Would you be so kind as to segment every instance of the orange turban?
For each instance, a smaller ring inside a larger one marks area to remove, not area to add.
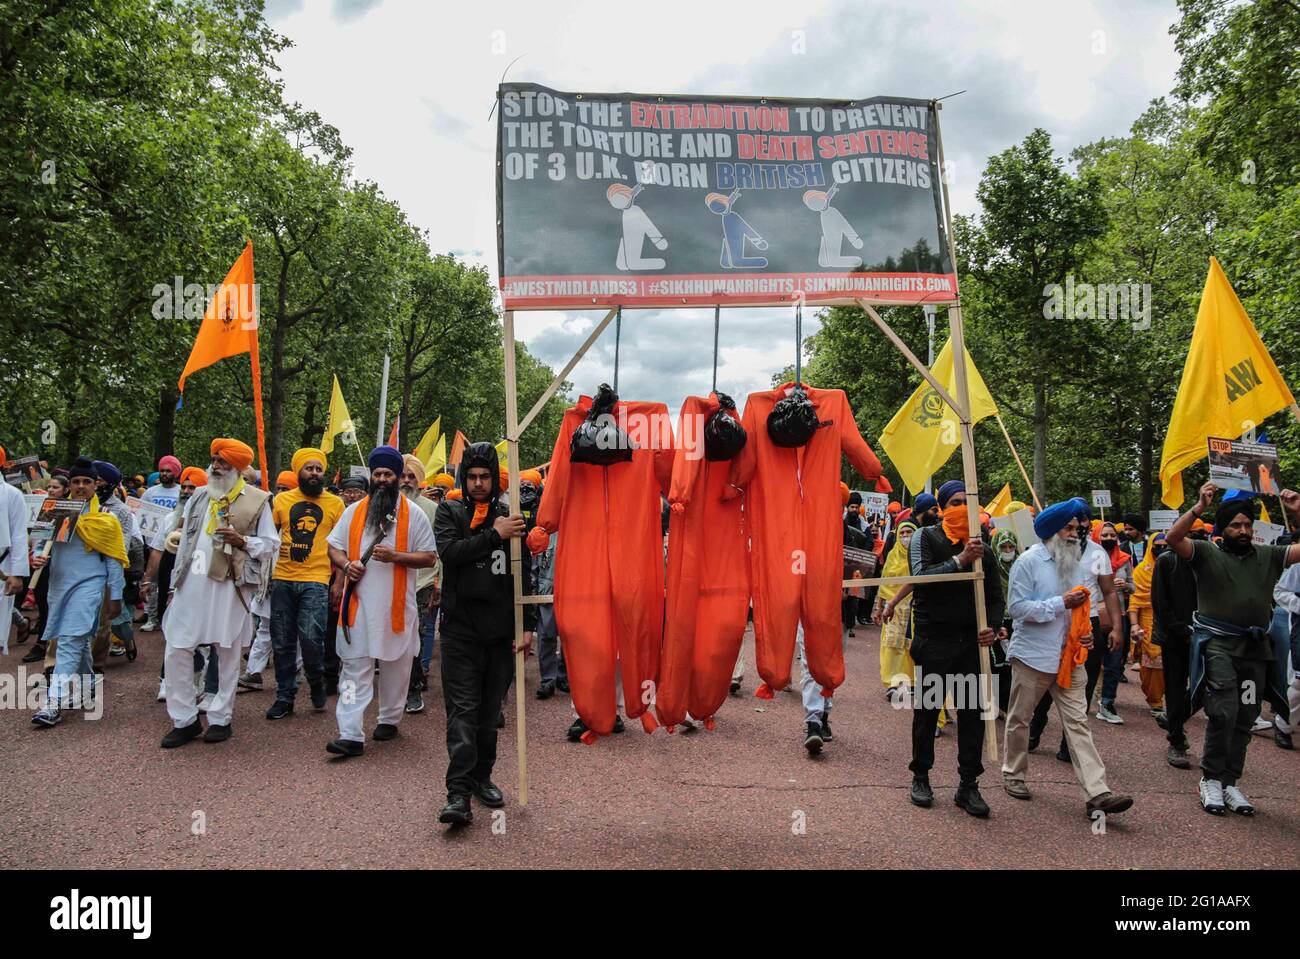
[[[459,489],[450,489],[446,495],[446,499],[451,500],[459,500],[463,498],[463,492]]]
[[[542,479],[540,472],[536,469],[522,470],[520,476],[521,482],[530,482],[536,486],[541,485]]]
[[[219,457],[241,473],[250,466],[253,458],[253,450],[246,444],[236,439],[230,438],[217,438],[212,441],[210,448],[210,455]]]
[[[296,473],[290,470],[284,470],[279,473],[276,479],[276,485],[295,489],[299,487],[298,477]]]
[[[509,474],[507,466],[501,466],[499,469],[499,481],[500,489],[504,490],[508,487],[509,481]]]
[[[890,501],[887,508],[887,512],[891,515],[894,515],[902,511],[901,503],[897,501]]]
[[[433,478],[432,485],[448,489],[454,487],[455,482],[453,477],[447,473],[439,473]]]
[[[181,473],[180,480],[181,484],[191,484],[197,487],[207,485],[207,476],[206,471],[198,467],[186,467]]]
[[[842,500],[842,505],[847,505],[850,493],[850,490],[847,484],[841,481],[839,484]]]

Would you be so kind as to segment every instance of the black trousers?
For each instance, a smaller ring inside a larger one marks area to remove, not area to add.
[[[442,637],[441,672],[447,720],[447,746],[449,760],[446,779],[448,796],[470,794],[476,782],[485,782],[490,778],[496,757],[498,736],[496,721],[514,674],[511,637],[488,641],[444,633]]]
[[[918,669],[917,684],[913,687],[912,758],[909,768],[915,776],[926,777],[933,765],[935,733],[945,693],[952,692],[956,709],[958,741],[958,769],[962,783],[974,783],[983,772],[982,755],[984,740],[984,722],[978,699],[978,682],[980,670],[979,648],[967,641],[968,645],[935,647],[931,644],[919,653],[914,649],[913,657]],[[944,677],[943,692],[939,692],[938,679]],[[967,678],[974,676],[974,684]]]
[[[1265,688],[1269,665],[1267,661],[1241,658],[1208,647],[1204,653],[1206,690],[1204,702],[1207,721],[1201,767],[1206,779],[1220,780],[1224,786],[1236,784],[1242,773],[1253,724],[1260,714],[1262,692]]]
[[[1190,639],[1164,636],[1160,649],[1164,675],[1166,715],[1168,728],[1167,738],[1170,745],[1185,749],[1187,745],[1184,727],[1189,714],[1189,673]]]
[[[842,621],[843,627],[846,631],[855,629],[857,622],[857,614],[859,603],[859,598],[852,596],[844,596],[842,600]]]

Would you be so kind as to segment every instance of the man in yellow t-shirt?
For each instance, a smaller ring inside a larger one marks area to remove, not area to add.
[[[277,688],[276,699],[265,715],[267,719],[283,719],[293,714],[297,688],[297,661],[299,647],[314,709],[321,712],[326,706],[323,639],[329,615],[330,563],[326,539],[345,511],[342,499],[324,489],[326,455],[318,449],[305,448],[295,451],[290,468],[297,478],[298,486],[276,494],[273,505],[273,517],[282,539],[270,589],[270,624]]]

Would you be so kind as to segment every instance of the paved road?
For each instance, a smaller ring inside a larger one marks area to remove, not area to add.
[[[444,797],[444,722],[436,661],[428,711],[404,719],[396,741],[370,746],[364,759],[332,762],[322,748],[336,734],[331,712],[313,714],[302,692],[295,717],[271,724],[262,717],[272,692],[240,694],[230,742],[164,751],[157,744],[169,725],[163,705],[155,702],[162,637],[144,633],[137,662],[110,661],[105,716],[94,723],[75,718],[52,730],[35,730],[26,711],[0,708],[0,794],[7,798],[0,822],[0,867],[699,867],[748,868],[888,867],[1295,868],[1300,865],[1300,753],[1282,751],[1261,735],[1252,740],[1243,787],[1260,809],[1255,819],[1208,817],[1196,803],[1197,770],[1179,771],[1164,763],[1164,736],[1148,716],[1136,680],[1119,688],[1124,727],[1092,723],[1113,788],[1136,795],[1135,808],[1111,821],[1105,835],[1093,834],[1069,766],[1053,759],[1056,718],[1031,762],[1032,802],[1015,801],[1001,791],[996,769],[983,777],[992,818],[978,822],[953,805],[956,737],[951,731],[938,742],[934,809],[917,809],[907,802],[910,714],[890,708],[878,684],[876,630],[860,629],[847,650],[849,680],[836,699],[834,743],[815,761],[800,748],[802,708],[795,692],[766,703],[751,696],[756,676],[722,708],[714,732],[646,736],[636,725],[593,746],[569,744],[562,735],[570,720],[566,700],[533,700],[537,661],[530,660],[527,687],[530,803],[517,805],[513,697],[496,777],[510,802],[497,826],[481,806],[472,828],[450,834],[434,820]],[[0,658],[0,674],[15,676],[25,645]],[[1202,715],[1189,727],[1195,754],[1205,727]]]

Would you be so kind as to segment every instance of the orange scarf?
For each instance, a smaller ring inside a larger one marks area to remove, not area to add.
[[[969,538],[969,522],[967,505],[946,507],[942,514],[941,521],[943,530],[948,539],[955,544],[965,545]]]
[[[1071,689],[1071,677],[1074,667],[1087,663],[1088,651],[1080,641],[1091,633],[1092,629],[1089,600],[1070,610],[1071,619],[1066,642],[1056,680],[1058,686],[1064,689]],[[1067,594],[1082,593],[1086,598],[1090,595],[1087,587],[1077,586]]]
[[[395,562],[391,611],[391,628],[396,633],[405,633],[405,617],[407,574],[407,567]],[[348,555],[349,561],[359,560],[362,554],[361,541],[366,522],[369,496],[358,502],[349,528]],[[409,509],[405,496],[398,496],[399,501],[396,529],[395,549],[400,552],[406,552],[408,543]],[[355,625],[358,597],[354,588],[351,592],[346,624],[350,627]]]
[[[489,510],[489,503],[486,501],[475,505],[473,517],[470,524],[470,528],[474,529],[478,527],[486,520]]]

